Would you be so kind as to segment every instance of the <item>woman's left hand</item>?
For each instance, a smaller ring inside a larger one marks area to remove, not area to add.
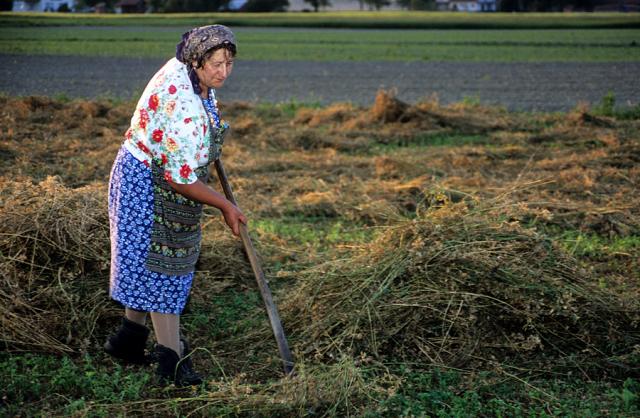
[[[238,236],[240,232],[240,223],[247,225],[247,220],[246,216],[242,213],[238,207],[229,202],[222,210],[223,215],[226,223],[232,231],[234,235]]]

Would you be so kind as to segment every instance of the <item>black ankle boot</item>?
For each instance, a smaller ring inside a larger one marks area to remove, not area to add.
[[[177,387],[181,387],[194,385],[198,385],[202,383],[202,379],[193,368],[193,365],[189,357],[180,359],[178,354],[173,350],[158,343],[155,348],[155,359],[158,361],[157,374],[163,384],[167,384],[174,383]],[[183,339],[184,353],[188,355],[188,345]]]
[[[115,334],[110,337],[104,345],[104,350],[109,354],[128,363],[139,364],[148,364],[148,359],[144,352],[147,340],[150,330],[145,326],[129,320],[123,316],[121,326]]]

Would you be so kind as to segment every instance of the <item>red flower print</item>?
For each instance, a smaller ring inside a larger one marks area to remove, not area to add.
[[[140,141],[138,141],[137,144],[138,148],[142,150],[143,152],[148,154],[150,153],[148,148]]]
[[[189,117],[184,119],[184,123],[187,124],[191,122],[192,120],[193,119]]]
[[[173,84],[169,86],[168,90],[170,94],[175,94],[177,91],[177,89]]]
[[[161,142],[163,137],[163,131],[159,129],[157,129],[153,131],[152,135],[152,139],[156,142]]]
[[[207,126],[205,123],[203,126],[203,134],[206,134],[207,130]]]
[[[168,156],[167,158],[166,154],[162,153],[161,155],[162,165],[166,165],[168,162]]]
[[[169,171],[165,171],[164,174],[164,179],[169,182],[172,182],[173,180],[170,172]]]
[[[130,128],[126,131],[125,136],[125,138],[130,139],[132,138],[132,129]]]
[[[157,109],[159,105],[159,99],[157,95],[155,94],[154,94],[149,97],[148,105],[149,109],[155,112]]]
[[[139,112],[139,124],[140,128],[145,129],[149,121],[149,117],[148,112],[144,109],[140,109]]]
[[[180,172],[180,176],[185,179],[188,178],[191,173],[192,169],[186,164],[185,164],[181,167]]]

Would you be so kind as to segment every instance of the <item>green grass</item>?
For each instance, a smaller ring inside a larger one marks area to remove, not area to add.
[[[593,113],[596,115],[611,117],[622,120],[635,119],[640,119],[640,103],[630,107],[616,107],[616,97],[611,91],[602,98],[602,101],[593,108]]]
[[[640,236],[634,235],[622,237],[607,238],[594,234],[585,234],[579,231],[572,230],[563,232],[558,239],[569,253],[579,257],[601,256],[607,254],[636,254],[640,249]]]
[[[296,13],[205,13],[125,15],[15,13],[7,12],[0,13],[0,26],[110,25],[127,26],[183,26],[187,27],[218,23],[234,26],[298,27],[343,28],[460,29],[513,29],[532,28],[536,29],[557,28],[640,28],[640,21],[632,14],[608,13],[494,13],[488,14],[472,13],[420,12],[387,11],[383,12],[351,11],[346,12]]]
[[[420,133],[410,138],[391,138],[385,139],[385,142],[376,144],[373,148],[374,153],[384,153],[393,152],[400,148],[446,147],[456,147],[470,145],[485,145],[490,142],[490,138],[485,135],[467,135],[456,133]]]
[[[68,415],[84,409],[90,404],[109,404],[139,400],[151,380],[151,370],[146,368],[124,368],[109,361],[102,362],[88,355],[79,358],[63,357],[39,354],[28,354],[14,355],[6,353],[0,355],[0,373],[2,377],[3,397],[0,401],[0,416],[33,416],[37,414],[48,415],[47,411],[54,411]],[[94,408],[95,416],[100,416],[100,406]]]
[[[386,31],[293,29],[267,30],[256,28],[236,28],[240,58],[254,60],[365,61],[371,60],[394,61],[483,61],[506,62],[575,61],[596,62],[640,60],[640,30],[631,29],[588,30],[584,29],[568,30],[460,30],[453,31],[431,30],[390,30]],[[88,28],[77,26],[61,27],[5,27],[0,33],[0,53],[96,56],[115,56],[165,58],[172,55],[181,33],[188,28],[148,27]]]
[[[640,412],[640,382],[633,379],[616,382],[585,381],[575,378],[517,381],[490,371],[471,376],[454,370],[421,370],[420,365],[405,364],[382,367],[369,367],[369,379],[391,378],[387,395],[374,394],[360,415],[368,418],[421,416],[450,417],[484,416],[489,417],[545,417],[560,416],[564,417],[637,416]],[[4,353],[0,356],[0,374],[3,378],[3,397],[0,401],[0,416],[68,416],[76,414],[82,416],[113,416],[118,404],[135,402],[153,397],[175,397],[175,416],[187,413],[180,405],[198,393],[165,393],[151,384],[152,369],[139,367],[124,368],[110,361],[87,356],[75,358],[36,354],[15,355]],[[211,407],[217,414],[234,415],[234,406],[211,400]],[[170,398],[162,403],[171,403]]]
[[[365,417],[404,417],[421,416],[444,417],[470,417],[474,416],[497,417],[545,417],[558,416],[579,418],[609,416],[636,416],[640,411],[640,383],[632,378],[616,384],[584,381],[577,379],[516,382],[502,376],[497,376],[491,373],[482,373],[477,376],[469,377],[455,371],[432,371],[410,370],[403,365],[398,371],[402,384],[389,398],[383,400],[376,410],[366,412]]]
[[[338,219],[319,216],[312,216],[304,217],[296,214],[295,209],[291,208],[292,215],[274,219],[262,219],[253,221],[252,226],[259,234],[274,234],[285,240],[291,245],[312,247],[318,250],[323,251],[338,244],[347,244],[362,243],[370,240],[375,235],[375,230],[345,222]]]

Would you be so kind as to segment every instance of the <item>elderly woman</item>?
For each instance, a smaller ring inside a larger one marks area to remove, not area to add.
[[[209,164],[219,157],[227,125],[222,119],[216,103],[215,89],[222,87],[232,70],[236,49],[235,38],[230,29],[220,24],[196,28],[184,34],[177,48],[176,57],[169,60],[151,79],[138,102],[123,144],[114,162],[109,185],[109,212],[111,235],[111,263],[110,296],[126,307],[120,328],[105,344],[105,352],[129,363],[146,363],[145,347],[149,329],[144,325],[149,312],[157,343],[152,357],[158,362],[157,373],[162,382],[183,386],[202,383],[187,356],[190,348],[179,332],[180,315],[188,297],[200,248],[201,234],[200,220],[203,204],[218,208],[234,234],[238,234],[239,222],[246,223],[246,218],[236,206],[206,184]]]

